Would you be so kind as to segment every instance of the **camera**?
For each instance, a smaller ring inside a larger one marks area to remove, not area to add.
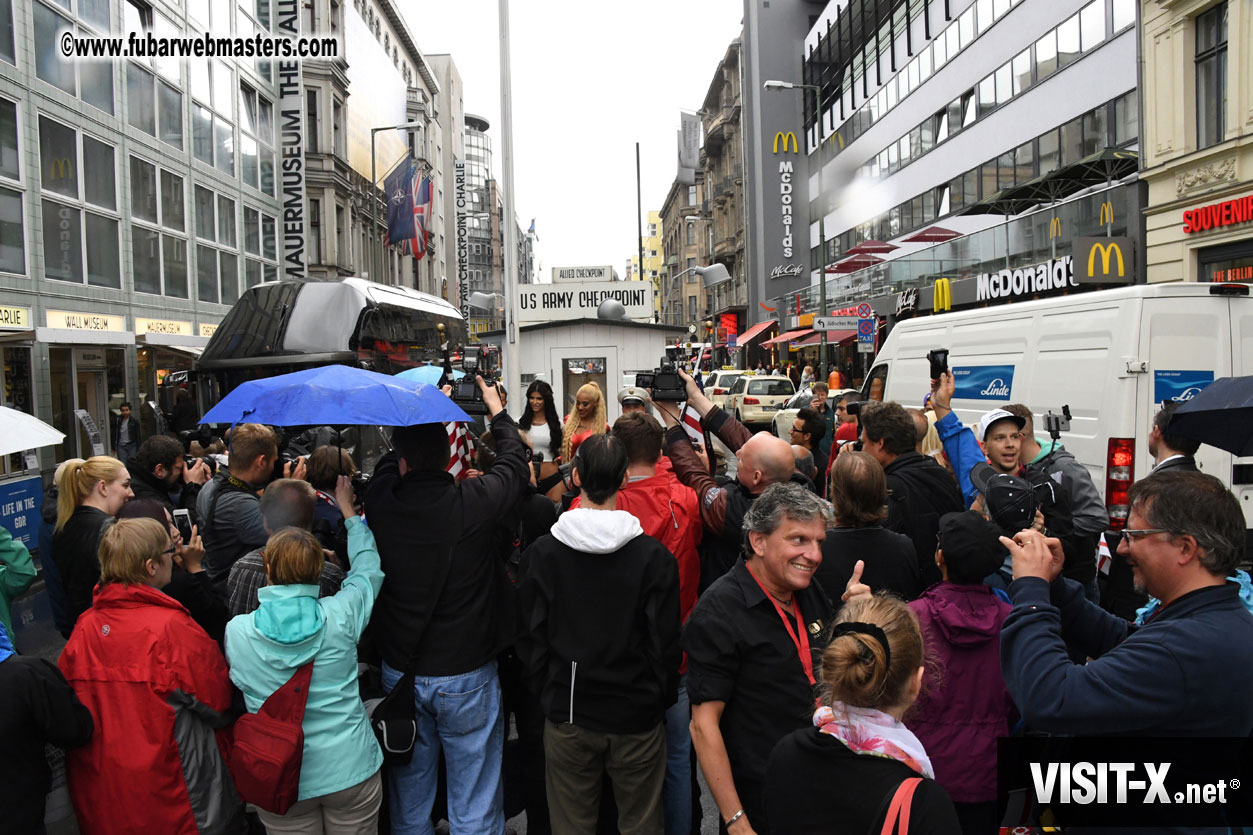
[[[545,460],[545,454],[541,451],[537,451],[532,453],[531,460],[535,463],[543,463]]]
[[[1046,430],[1054,441],[1059,440],[1061,432],[1069,431],[1071,426],[1071,413],[1068,404],[1062,406],[1062,412],[1060,415],[1050,411],[1043,415],[1043,425]]]
[[[462,362],[462,366],[465,376],[453,383],[453,401],[469,415],[486,415],[488,411],[482,396],[482,392],[475,379],[476,375],[481,376],[487,385],[494,385],[499,371],[498,352],[493,346],[472,345],[465,348]]]
[[[928,352],[927,356],[930,366],[930,376],[932,380],[939,380],[943,373],[948,372],[948,357],[949,353],[948,349],[935,349]]]
[[[209,470],[210,477],[216,475],[217,469],[217,462],[211,457],[207,457],[200,458],[190,455],[183,455],[186,470],[189,470],[195,466],[198,461],[204,461]]]
[[[363,498],[371,478],[370,474],[360,471],[356,471],[349,477],[355,494],[359,500]]]
[[[636,386],[649,390],[653,401],[681,402],[687,400],[686,386],[673,364],[668,359],[663,357],[658,368],[651,373],[636,374]]]

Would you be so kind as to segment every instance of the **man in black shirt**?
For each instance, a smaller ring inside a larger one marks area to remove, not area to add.
[[[747,540],[746,559],[741,559],[699,599],[682,636],[689,661],[687,685],[692,708],[692,737],[702,769],[729,833],[769,831],[762,798],[764,767],[773,745],[790,731],[806,726],[814,711],[814,671],[820,663],[833,608],[826,594],[812,579],[822,557],[820,549],[830,517],[829,505],[798,484],[775,484],[766,489],[743,517]]]
[[[198,459],[193,467],[185,467],[183,446],[178,440],[166,435],[155,435],[143,441],[134,457],[125,462],[131,477],[131,485],[135,500],[154,499],[172,513],[176,509],[187,509],[194,524],[200,522],[196,505],[201,488],[211,477],[208,466],[203,459]]]
[[[497,533],[500,520],[515,511],[529,477],[526,446],[494,387],[488,387],[478,378],[498,454],[493,466],[483,475],[457,483],[447,471],[450,453],[447,429],[442,422],[397,428],[393,434],[394,451],[381,458],[365,495],[365,511],[377,543],[386,579],[373,613],[372,628],[383,657],[383,682],[390,691],[407,671],[415,674],[418,738],[410,764],[390,769],[390,813],[396,831],[428,831],[441,751],[447,764],[449,821],[453,832],[503,832],[504,820],[501,768],[504,733],[496,655],[513,640],[514,616],[510,606],[509,583]]]
[[[913,419],[903,407],[894,402],[868,404],[860,411],[863,449],[883,466],[889,492],[887,528],[907,536],[913,541],[924,588],[940,581],[939,571],[931,557],[934,553],[939,520],[944,513],[964,511],[966,507],[954,477],[933,459],[916,451],[916,430]]]

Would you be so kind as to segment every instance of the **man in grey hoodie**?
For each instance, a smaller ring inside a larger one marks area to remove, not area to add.
[[[681,656],[679,582],[676,560],[660,542],[644,533],[636,516],[616,509],[618,489],[626,483],[628,459],[624,445],[610,435],[595,435],[582,443],[573,459],[574,478],[581,491],[579,507],[569,510],[523,554],[517,604],[521,620],[517,651],[546,716],[544,739],[547,795],[554,832],[595,832],[604,773],[608,772],[618,809],[618,831],[631,834],[663,832],[662,791],[666,768],[665,711],[676,700]]]

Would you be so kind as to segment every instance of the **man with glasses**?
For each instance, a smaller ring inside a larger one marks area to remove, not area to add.
[[[813,458],[815,472],[811,475],[819,491],[820,496],[823,492],[822,487],[826,470],[826,461],[819,458],[816,452],[825,433],[825,427],[821,416],[810,407],[800,409],[790,430],[789,444],[806,448]]]
[[[1133,485],[1128,497],[1130,512],[1119,550],[1131,565],[1136,586],[1162,602],[1140,625],[1130,623],[1085,600],[1081,585],[1062,576],[1063,555],[1059,541],[1028,530],[1001,540],[1013,556],[1012,610],[1001,632],[1001,662],[1007,686],[1029,727],[1054,734],[1247,737],[1253,730],[1253,620],[1240,599],[1238,585],[1228,580],[1242,556],[1245,533],[1243,513],[1237,499],[1218,479],[1206,474],[1176,471],[1153,474]],[[1066,656],[1062,633],[1094,660],[1079,666]]]

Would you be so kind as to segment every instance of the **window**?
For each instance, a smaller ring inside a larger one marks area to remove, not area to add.
[[[232,176],[235,171],[233,132],[231,117],[232,103],[235,97],[232,71],[223,61],[196,61],[188,61],[191,79],[191,90],[194,101],[193,110],[193,157]]]
[[[998,172],[998,165],[996,161],[990,161],[980,166],[981,191],[985,199],[996,193],[999,189]]]
[[[1012,99],[1014,93],[1013,76],[1011,63],[1007,63],[998,68],[995,74],[996,82],[996,102],[998,106],[1006,103]]]
[[[975,9],[972,5],[962,14],[958,21],[958,26],[960,37],[960,48],[964,48],[972,43],[975,38]]]
[[[1112,31],[1116,33],[1129,26],[1134,25],[1136,14],[1136,5],[1135,0],[1113,0],[1112,5],[1112,16],[1113,22]]]
[[[133,218],[144,220],[156,224],[158,220],[156,173],[155,166],[140,159],[132,156],[130,160],[130,167],[132,198],[131,209]]]
[[[1114,126],[1115,134],[1114,141],[1116,145],[1121,146],[1136,141],[1138,137],[1138,94],[1134,89],[1115,100],[1115,122]]]
[[[1067,165],[1076,162],[1083,157],[1082,128],[1083,117],[1079,117],[1061,126],[1061,165]]]
[[[217,216],[218,242],[231,247],[237,246],[236,224],[235,201],[226,196],[217,195]]]
[[[306,93],[306,153],[318,153],[318,102],[317,97],[318,93],[316,89],[308,89]]]
[[[130,160],[132,201],[131,230],[134,289],[139,292],[182,298],[188,298],[186,263],[186,241],[162,231],[158,226],[181,233],[185,231],[184,179],[178,175],[133,156]]]
[[[16,64],[14,45],[14,23],[12,5],[12,0],[1,0],[0,5],[0,57],[12,64]]]
[[[335,154],[341,157],[346,157],[343,138],[343,105],[339,100],[335,100],[333,104],[333,150]]]
[[[1081,53],[1080,42],[1080,25],[1079,16],[1077,13],[1057,28],[1057,43],[1058,63],[1059,67],[1063,67],[1071,63],[1078,58]]]
[[[964,206],[963,176],[958,176],[951,181],[947,189],[949,204],[953,210],[961,210]]]
[[[26,275],[25,260],[23,202],[22,191],[0,187],[0,272]],[[16,103],[0,98],[0,177],[20,186],[21,177]]]
[[[961,124],[963,128],[970,126],[976,121],[977,116],[976,103],[976,99],[974,90],[970,90],[962,96],[961,104],[963,112],[963,115]]]
[[[688,187],[687,201],[687,205],[691,206],[698,204],[697,185],[692,185]]]
[[[1105,41],[1105,0],[1095,0],[1080,11],[1081,46],[1083,51],[1087,52]]]
[[[1223,3],[1196,18],[1196,40],[1195,61],[1197,124],[1197,148],[1205,148],[1223,141],[1225,133],[1225,113],[1227,106],[1227,33],[1228,13],[1227,4]]]
[[[996,83],[995,74],[986,76],[980,83],[978,88],[979,100],[979,113],[982,115],[990,112],[996,107]]]
[[[1037,79],[1043,80],[1058,68],[1056,32],[1051,30],[1035,43],[1035,53],[1037,73]]]
[[[998,189],[1004,189],[1012,188],[1015,184],[1015,175],[1014,150],[1001,154],[997,159],[998,179]]]
[[[335,209],[336,217],[336,252],[335,263],[345,267],[350,265],[351,261],[349,257],[347,242],[348,225],[346,221],[346,212],[342,205],[337,204]]]
[[[1015,161],[1015,179],[1018,184],[1025,183],[1034,177],[1036,173],[1034,169],[1034,141],[1029,141],[1017,147],[1014,153]]]
[[[1059,131],[1055,129],[1043,134],[1039,138],[1039,174],[1045,174],[1055,170],[1060,167],[1059,138]]]
[[[156,104],[152,75],[135,65],[128,63],[126,67],[127,107],[128,124],[151,135],[156,136]]]
[[[322,264],[321,223],[321,201],[316,199],[309,199],[309,223],[310,231],[308,236],[309,250],[308,261],[313,264]]]
[[[687,313],[689,321],[694,321],[697,317],[697,296],[688,296],[688,311]]]
[[[239,119],[241,137],[240,150],[241,179],[250,186],[270,195],[274,195],[274,164],[273,105],[248,84],[240,84]]]
[[[1031,54],[1029,47],[1016,56],[1012,62],[1013,89],[1011,94],[1016,96],[1030,88],[1032,83]]]
[[[1107,114],[1107,105],[1101,105],[1083,116],[1083,155],[1087,156],[1099,152],[1108,145]]]
[[[33,9],[36,76],[40,79],[110,114],[114,114],[113,95],[113,62],[100,60],[83,60],[71,62],[61,56],[59,49],[59,34],[65,30],[82,37],[94,34],[81,23],[89,23],[103,31],[109,29],[108,3],[100,0],[78,0],[78,25],[72,24],[70,19],[37,1],[32,3]],[[60,4],[68,10],[70,6],[69,0],[61,0]]]
[[[976,0],[976,15],[977,31],[978,35],[982,35],[994,23],[993,4],[992,0]]]
[[[686,245],[695,245],[696,242],[695,237],[695,227],[694,222],[688,221],[686,224]]]
[[[82,283],[85,277],[89,285],[120,289],[119,220],[116,214],[116,191],[113,147],[81,134],[71,128],[41,115],[39,122],[40,189],[42,193],[43,239],[46,276],[52,279]],[[79,172],[87,162],[92,166],[91,183],[81,188]],[[106,214],[91,209],[107,209]]]

